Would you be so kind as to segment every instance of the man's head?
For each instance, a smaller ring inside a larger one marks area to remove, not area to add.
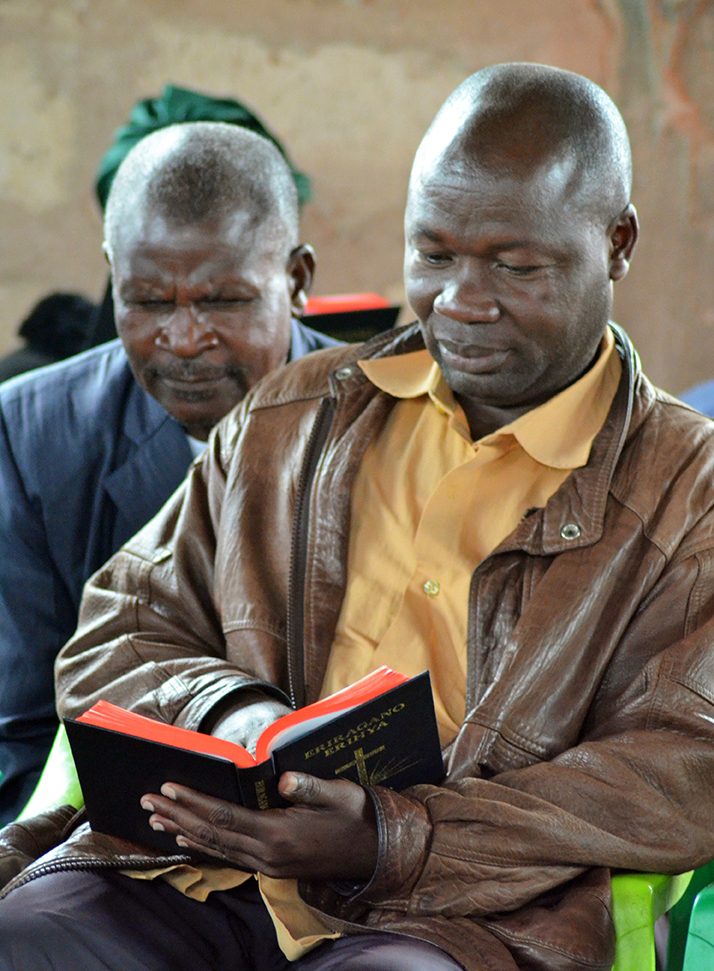
[[[144,138],[133,148],[120,167],[112,185],[105,214],[105,248],[111,265],[117,329],[138,382],[197,438],[205,439],[212,426],[231,409],[260,378],[286,361],[290,346],[292,313],[302,314],[314,268],[314,255],[309,247],[298,245],[298,214],[296,189],[287,163],[270,141],[243,129],[223,123],[197,122],[168,127]]]
[[[612,282],[625,276],[637,236],[636,214],[629,203],[631,164],[627,133],[619,112],[604,91],[583,77],[539,64],[506,64],[483,70],[467,79],[444,104],[418,150],[411,177],[406,217],[405,281],[408,299],[420,321],[427,345],[468,414],[482,413],[484,427],[500,425],[555,394],[580,376],[594,360],[611,311]]]

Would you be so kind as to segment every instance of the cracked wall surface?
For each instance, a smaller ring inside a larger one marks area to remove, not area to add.
[[[651,377],[675,393],[714,372],[714,6],[709,0],[439,0],[159,0],[0,0],[0,352],[15,346],[17,324],[34,301],[51,290],[71,288],[98,299],[107,275],[101,251],[101,221],[92,191],[96,165],[137,99],[157,94],[167,81],[241,99],[254,108],[289,148],[298,166],[313,177],[314,200],[305,209],[302,234],[318,251],[317,293],[370,289],[401,300],[402,218],[407,177],[414,149],[444,97],[470,72],[502,60],[537,60],[581,72],[602,85],[620,105],[632,135],[635,163],[634,201],[642,218],[642,237],[629,278],[616,288],[616,317],[633,335]]]

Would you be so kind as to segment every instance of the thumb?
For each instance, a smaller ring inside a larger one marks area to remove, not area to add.
[[[323,781],[311,775],[297,772],[284,772],[280,779],[278,788],[281,796],[295,804],[314,805],[324,805],[330,801],[325,792]]]

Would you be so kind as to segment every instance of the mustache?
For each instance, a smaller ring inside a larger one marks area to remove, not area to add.
[[[188,382],[217,382],[225,378],[237,386],[239,397],[235,400],[241,400],[247,393],[250,387],[248,380],[243,368],[233,365],[217,365],[201,362],[189,360],[185,361],[171,361],[163,363],[159,366],[155,365],[148,368],[148,376],[153,380],[168,380]],[[198,389],[194,392],[202,398],[208,392],[203,391],[199,394]]]
[[[215,365],[204,362],[188,361],[174,361],[159,365],[153,365],[150,369],[152,376],[162,379],[181,381],[215,381],[224,378],[240,379],[244,383],[245,377],[241,368],[224,365]]]

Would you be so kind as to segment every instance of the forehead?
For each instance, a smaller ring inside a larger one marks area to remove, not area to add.
[[[410,184],[406,216],[406,227],[408,238],[420,233],[448,232],[480,235],[493,231],[536,240],[579,227],[590,228],[591,220],[580,185],[579,174],[567,159],[539,167],[527,174],[514,174],[470,167],[437,167],[429,172],[416,173]]]
[[[222,218],[187,224],[174,221],[151,207],[144,207],[123,224],[112,247],[112,262],[115,272],[148,273],[154,266],[173,267],[204,266],[208,269],[239,272],[257,261],[274,263],[276,267],[284,264],[286,237],[282,223],[274,218],[262,219],[255,213],[245,209],[239,209]]]

